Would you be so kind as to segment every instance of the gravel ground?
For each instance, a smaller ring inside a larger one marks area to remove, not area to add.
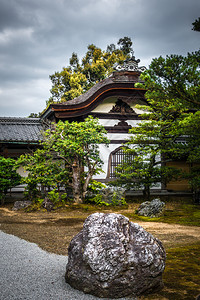
[[[37,300],[74,300],[79,299],[84,300],[101,299],[94,296],[85,294],[72,288],[66,283],[64,278],[67,261],[67,256],[53,254],[46,252],[39,248],[36,244],[28,242],[12,235],[10,235],[0,231],[0,277],[0,299],[3,300]],[[126,299],[128,298],[121,298],[121,300]]]

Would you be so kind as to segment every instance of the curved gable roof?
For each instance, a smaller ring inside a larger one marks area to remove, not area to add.
[[[50,118],[53,116],[60,119],[65,118],[70,118],[80,116],[88,113],[96,107],[106,98],[110,96],[136,96],[144,100],[145,89],[138,88],[134,87],[136,82],[141,82],[139,78],[140,72],[120,71],[122,72],[114,72],[110,77],[103,80],[94,85],[92,88],[85,93],[74,99],[66,102],[55,104],[51,104],[45,112],[43,113],[42,118]]]

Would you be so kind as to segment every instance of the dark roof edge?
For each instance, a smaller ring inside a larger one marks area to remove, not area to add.
[[[40,118],[36,118],[20,117],[0,117],[0,123],[10,123],[14,122],[15,124],[18,123],[27,123],[25,124],[29,123],[27,124],[32,123],[40,123],[42,122]]]
[[[93,96],[102,90],[103,91],[106,87],[111,86],[109,87],[113,88],[113,84],[116,84],[116,86],[122,84],[128,85],[132,84],[133,85],[133,87],[136,82],[142,82],[139,78],[141,72],[136,72],[138,71],[133,72],[127,71],[116,71],[118,72],[113,72],[111,76],[97,83],[93,86],[87,91],[78,97],[68,101],[67,102],[50,104],[49,106],[44,112],[41,116],[41,119],[44,119],[48,117],[52,114],[53,114],[52,109],[57,107],[61,108],[61,107],[66,109],[70,107],[71,106],[78,105],[78,106],[85,102]]]

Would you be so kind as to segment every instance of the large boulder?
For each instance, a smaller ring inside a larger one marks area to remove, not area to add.
[[[164,206],[165,208],[165,203],[160,200],[161,199],[156,198],[151,201],[147,201],[142,203],[137,210],[136,213],[141,216],[144,216],[152,218],[161,216],[163,214]]]
[[[137,224],[130,222],[129,219],[122,215],[113,213],[109,214],[99,213],[94,213],[86,219],[82,230],[72,240],[68,249],[68,263],[66,269],[65,281],[75,288],[81,290],[86,293],[92,294],[99,297],[112,298],[118,298],[131,295],[135,297],[144,293],[151,292],[163,286],[162,281],[162,274],[164,270],[166,254],[161,242]]]

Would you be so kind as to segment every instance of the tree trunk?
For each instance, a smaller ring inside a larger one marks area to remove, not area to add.
[[[5,194],[2,193],[0,200],[0,204],[3,205],[5,204]]]
[[[144,187],[143,194],[144,198],[148,200],[149,202],[150,200],[150,186],[149,185],[145,185]]]
[[[85,199],[86,195],[88,186],[93,174],[91,174],[89,173],[87,177],[83,186],[83,202]]]
[[[200,189],[196,189],[194,192],[194,200],[195,204],[200,204]]]
[[[81,169],[79,163],[78,158],[75,158],[72,167],[72,185],[74,201],[76,203],[81,203],[83,202],[82,197],[81,180]]]

